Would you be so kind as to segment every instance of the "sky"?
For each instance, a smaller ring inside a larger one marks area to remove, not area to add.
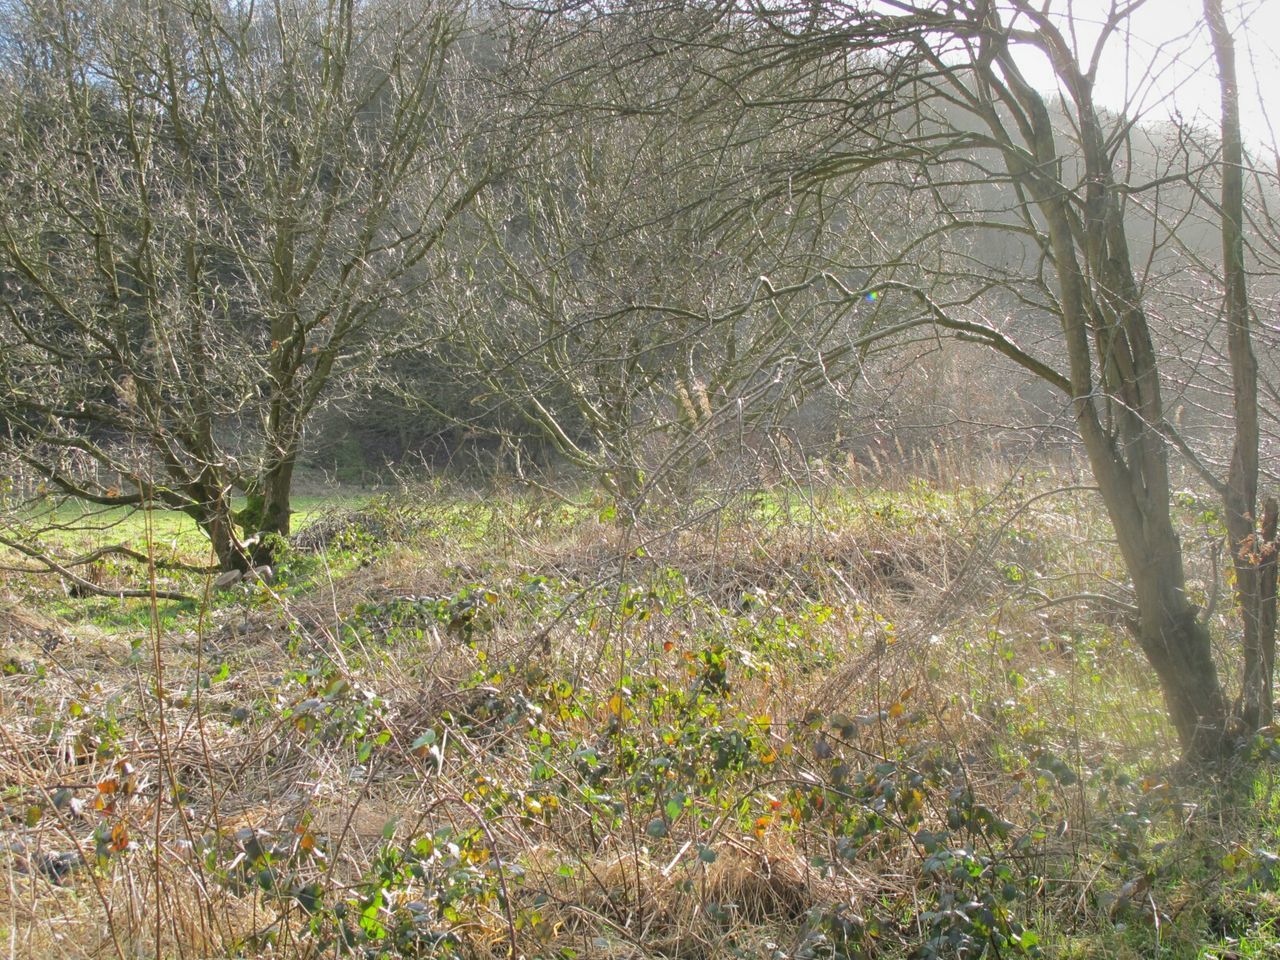
[[[1124,108],[1131,117],[1141,111],[1150,122],[1161,122],[1179,114],[1184,119],[1217,125],[1220,115],[1219,87],[1208,31],[1203,25],[1202,0],[1148,0],[1130,18],[1127,34],[1123,30],[1108,41],[1108,53],[1100,63],[1095,95],[1103,107]],[[1241,92],[1242,127],[1249,146],[1271,153],[1280,139],[1280,33],[1280,0],[1223,0],[1236,45],[1236,56]],[[1108,0],[1053,0],[1051,9],[1064,13],[1070,10],[1077,27],[1078,48],[1086,61],[1092,50],[1099,24],[1112,3]],[[1047,91],[1057,86],[1050,68],[1036,54],[1029,53],[1023,69],[1037,87]]]

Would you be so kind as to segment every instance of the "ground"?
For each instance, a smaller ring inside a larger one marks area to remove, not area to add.
[[[4,821],[0,937],[13,957],[571,957],[1270,956],[1279,950],[1280,816],[1273,730],[1248,737],[1239,759],[1214,769],[1180,767],[1156,689],[1115,608],[1078,596],[1121,593],[1123,580],[1096,503],[1049,470],[1000,484],[889,481],[747,495],[626,526],[600,502],[436,489],[309,507],[273,581],[207,595],[208,576],[160,571],[157,577],[200,598],[178,603],[71,597],[45,578],[13,574],[3,583],[0,775]],[[201,545],[160,516],[128,532],[137,545],[195,558]],[[1178,501],[1187,529],[1211,539],[1216,516],[1190,491]],[[1220,602],[1214,627],[1230,651],[1230,603]],[[1207,606],[1213,565],[1192,557]],[[146,570],[110,568],[103,580],[146,577]]]

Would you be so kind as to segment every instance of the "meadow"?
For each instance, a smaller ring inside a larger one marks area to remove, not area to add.
[[[1240,757],[1206,771],[1181,768],[1156,683],[1127,631],[1122,570],[1095,494],[1049,468],[1000,482],[875,478],[689,500],[678,517],[647,515],[626,524],[600,500],[432,488],[305,504],[273,580],[212,592],[208,573],[103,566],[101,583],[150,578],[199,598],[183,602],[70,596],[51,578],[9,571],[2,582],[0,941],[11,957],[525,957],[529,958],[1264,957],[1280,951],[1280,807],[1273,731],[1255,734]],[[1194,580],[1225,651],[1231,643],[1230,603],[1211,547],[1222,535],[1211,501],[1188,489],[1177,498]],[[140,550],[202,562],[200,541],[172,516],[113,517],[110,531],[72,536],[125,538]]]

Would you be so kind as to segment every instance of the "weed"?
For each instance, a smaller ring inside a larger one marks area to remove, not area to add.
[[[1280,829],[1273,731],[1258,733],[1250,762],[1192,784],[1167,762],[1169,738],[1154,688],[1120,623],[1085,616],[1074,596],[1102,592],[1117,563],[1084,496],[1039,499],[1010,522],[998,492],[915,483],[897,489],[766,492],[743,502],[732,525],[630,529],[590,508],[492,497],[420,503],[384,500],[327,511],[280,552],[276,583],[217,594],[208,603],[164,605],[42,596],[25,577],[9,581],[27,595],[2,621],[12,644],[1,679],[8,930],[19,954],[335,957],[642,956],[794,958],[1036,956],[1262,956],[1275,948]],[[1186,499],[1187,523],[1211,523],[1197,500]]]

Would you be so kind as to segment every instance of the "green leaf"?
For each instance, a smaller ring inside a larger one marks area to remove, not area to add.
[[[433,729],[428,729],[414,740],[411,746],[415,750],[435,744],[437,739],[437,735]]]
[[[370,902],[362,912],[359,923],[361,928],[369,939],[378,940],[386,937],[386,929],[377,918],[379,911],[383,904],[384,895],[382,889],[378,889]]]

